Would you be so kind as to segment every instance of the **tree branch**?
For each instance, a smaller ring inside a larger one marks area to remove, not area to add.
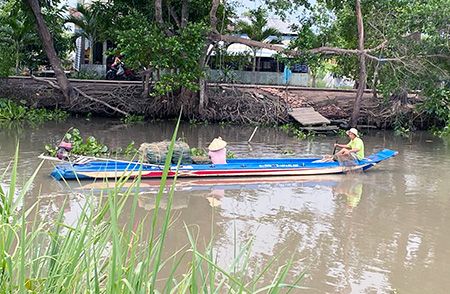
[[[217,10],[220,3],[220,0],[212,0],[212,6],[210,12],[210,23],[212,31],[215,34],[219,34],[217,30],[218,19],[216,15],[217,14]]]
[[[188,22],[189,16],[189,12],[190,2],[187,0],[183,0],[182,8],[181,13],[181,27],[184,28],[186,27]]]
[[[310,49],[309,51],[310,53],[317,54],[360,54],[360,51],[356,49],[346,49],[331,47],[318,47],[320,48]]]
[[[369,55],[371,54],[366,54],[366,58],[367,57],[373,60],[380,62],[387,62],[396,61],[400,61],[408,57],[406,56],[405,56],[394,58],[380,58],[375,56]]]
[[[165,28],[164,22],[162,16],[162,5],[161,0],[155,0],[154,9],[155,7],[155,19],[159,27],[162,28],[166,35],[170,37],[174,36],[174,33],[169,30]]]
[[[169,12],[169,13],[175,22],[179,29],[180,27],[181,29],[181,22],[178,16],[173,9],[170,3],[167,3],[166,5]]]

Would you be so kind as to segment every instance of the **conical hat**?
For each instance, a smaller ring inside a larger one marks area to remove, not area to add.
[[[216,138],[209,144],[208,149],[212,151],[216,151],[221,149],[225,147],[227,144],[224,140]]]

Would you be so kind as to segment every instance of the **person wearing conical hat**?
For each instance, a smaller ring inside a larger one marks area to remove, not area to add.
[[[338,158],[341,155],[347,156],[351,156],[352,159],[360,161],[364,158],[364,144],[362,140],[359,135],[358,131],[356,128],[352,128],[346,132],[350,139],[350,142],[347,144],[339,144],[335,143],[333,147],[338,147],[343,148],[334,155]]]
[[[226,150],[225,146],[227,145],[226,141],[225,141],[219,136],[219,137],[214,139],[210,144],[208,147],[209,151],[208,154],[213,164],[226,164]]]

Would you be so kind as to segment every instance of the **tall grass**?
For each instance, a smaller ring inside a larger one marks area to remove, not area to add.
[[[0,188],[1,201],[0,206],[1,219],[0,230],[0,293],[279,293],[282,288],[285,294],[294,289],[302,289],[298,284],[304,273],[293,273],[288,270],[294,262],[294,256],[284,265],[278,268],[273,280],[264,285],[261,280],[263,276],[274,264],[276,256],[262,271],[252,267],[250,260],[253,238],[242,246],[236,245],[236,257],[227,268],[220,268],[214,256],[214,242],[212,236],[204,251],[198,250],[197,239],[190,227],[186,224],[186,232],[189,242],[184,248],[176,252],[164,252],[164,243],[168,229],[173,221],[170,209],[173,197],[173,185],[169,197],[168,206],[164,213],[162,224],[157,227],[157,215],[162,212],[159,207],[169,168],[173,148],[178,128],[177,124],[172,140],[153,214],[151,228],[145,228],[143,220],[135,219],[140,182],[140,177],[136,178],[125,193],[121,192],[128,178],[122,178],[112,182],[106,182],[110,187],[102,192],[102,197],[87,195],[78,220],[74,225],[64,224],[64,208],[60,210],[57,219],[38,219],[39,202],[28,207],[24,197],[39,170],[40,165],[27,182],[20,187],[17,182],[18,143],[12,169],[9,190]],[[126,213],[130,218],[129,225],[121,227],[118,221],[127,201],[132,201],[131,211]],[[289,274],[296,276],[295,284],[288,285],[283,282]],[[6,171],[0,179],[4,183]],[[257,273],[251,279],[249,273]],[[166,269],[163,277],[162,268]],[[151,234],[143,234],[149,230]],[[211,225],[211,237],[213,232]]]

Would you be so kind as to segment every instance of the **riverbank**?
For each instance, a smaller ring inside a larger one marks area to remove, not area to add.
[[[326,89],[311,88],[291,87],[247,86],[239,85],[219,85],[226,91],[237,90],[252,94],[256,97],[263,95],[264,96],[276,97],[285,103],[288,111],[294,108],[303,107],[312,107],[318,112],[336,125],[345,126],[348,124],[353,109],[356,96],[356,90]],[[375,98],[371,90],[366,90],[363,95],[361,102],[360,115],[358,124],[365,127],[385,129],[393,128],[395,123],[402,123],[400,119],[405,121],[412,120],[415,129],[425,129],[429,126],[424,115],[415,113],[415,106],[422,103],[423,99],[416,94],[412,94],[405,97],[399,98],[386,99],[378,94]]]
[[[198,101],[180,93],[160,99],[152,97],[143,98],[141,94],[142,82],[91,80],[81,80],[69,79],[73,86],[81,90],[91,98],[80,95],[69,105],[65,105],[62,95],[50,83],[53,79],[49,78],[47,82],[42,80],[36,80],[29,77],[11,77],[1,82],[0,87],[3,98],[12,98],[27,101],[28,105],[34,107],[57,108],[81,115],[91,114],[101,116],[122,116],[115,109],[134,115],[141,115],[151,119],[160,119],[177,117],[182,106],[185,119],[190,120],[214,122],[281,124],[291,122],[289,111],[293,108],[308,106],[313,108],[331,121],[336,125],[343,126],[347,124],[353,109],[356,90],[325,89],[278,86],[223,84],[209,84],[207,88],[208,101],[203,112],[198,112]],[[412,121],[415,129],[427,128],[428,124],[422,115],[414,113],[415,106],[423,101],[416,95],[410,95],[401,99],[387,99],[379,96],[375,98],[371,91],[367,90],[362,97],[360,117],[357,124],[379,128],[392,128],[400,119]]]

